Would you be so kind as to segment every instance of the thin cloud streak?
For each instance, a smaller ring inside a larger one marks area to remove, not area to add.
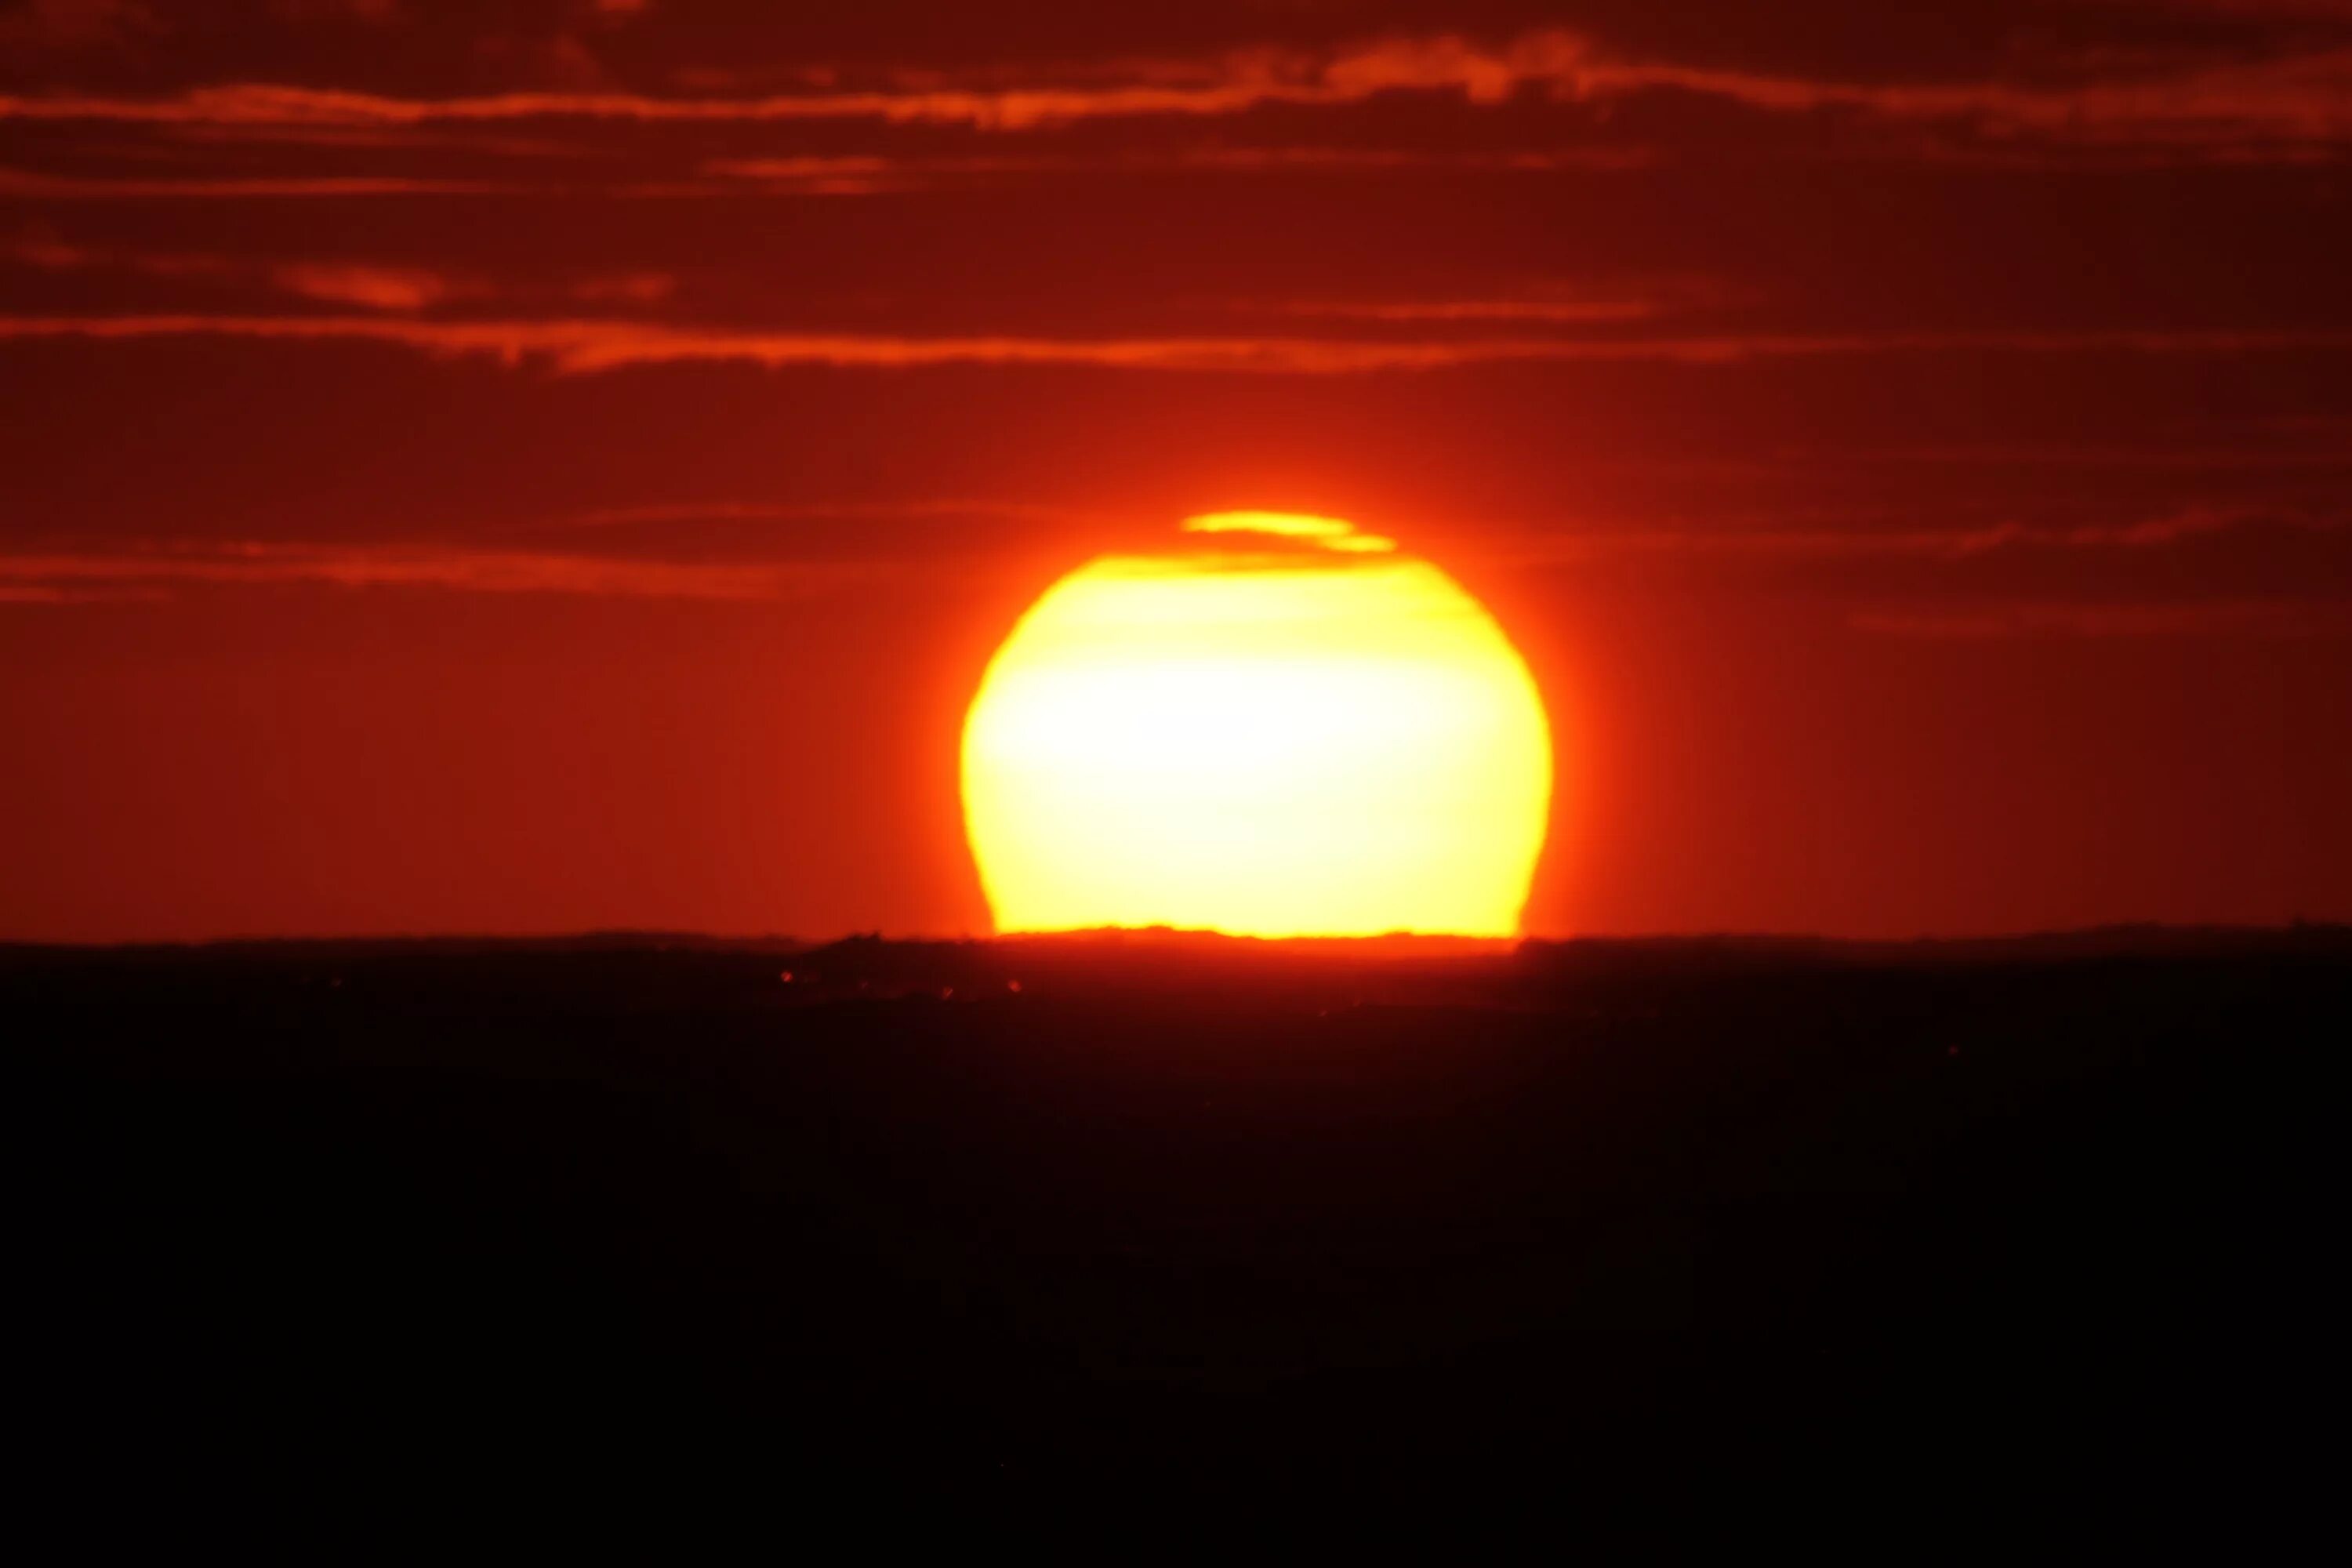
[[[333,545],[282,542],[132,545],[118,552],[41,551],[0,555],[0,605],[48,605],[161,601],[186,589],[302,586],[730,603],[783,602],[833,590],[909,564],[890,552],[831,561],[702,561],[439,543]],[[2345,521],[2206,508],[2123,524],[2032,529],[1693,531],[1642,529],[1456,542],[1451,553],[1517,567],[1557,566],[1635,553],[1968,560],[1997,550],[2142,551],[2264,522],[2336,532]],[[1847,617],[1857,631],[1932,638],[2254,633],[2299,636],[2352,631],[2352,606],[2324,595],[2317,599],[2232,600],[2189,604],[1867,608]],[[601,527],[718,519],[775,520],[995,515],[1060,521],[1081,515],[1060,508],[1013,502],[942,500],[817,504],[693,502],[614,509],[571,520],[571,526]]]
[[[301,262],[278,265],[269,271],[278,287],[303,298],[332,304],[395,311],[417,311],[460,297],[487,291],[480,286],[429,269],[342,262]]]
[[[2011,445],[1866,448],[1802,458],[1808,464],[1833,459],[1845,465],[2045,468],[2083,469],[2127,468],[2197,470],[2242,468],[2337,468],[2352,467],[2352,444],[2293,447],[2274,446],[2077,446],[2019,443]]]
[[[1528,338],[1402,341],[1286,337],[1061,339],[1016,336],[905,336],[782,332],[667,326],[624,320],[426,321],[339,316],[128,315],[0,318],[0,341],[78,340],[117,342],[200,337],[287,342],[374,342],[446,357],[488,356],[506,363],[543,363],[560,373],[586,374],[639,365],[701,363],[890,369],[976,364],[1142,371],[1309,375],[1442,369],[1507,363],[1643,363],[1717,365],[1784,359],[1926,353],[2227,355],[2352,351],[2352,331],[1900,332],[1868,334],[1760,334],[1607,339]]]
[[[1466,300],[1382,302],[1293,301],[1281,307],[1285,314],[1320,318],[1394,322],[1526,322],[1560,324],[1618,323],[1653,319],[1667,309],[1660,300],[1635,298],[1571,300]]]
[[[1523,566],[1570,564],[1600,559],[1643,555],[1854,558],[1884,557],[1963,561],[2009,550],[2082,551],[2158,549],[2242,529],[2273,527],[2320,533],[2340,532],[2352,523],[2352,517],[2300,515],[2255,507],[2199,507],[2126,522],[2032,526],[2012,521],[1977,528],[1916,529],[1856,526],[1843,528],[1632,528],[1560,531],[1495,540],[1486,547],[1490,563]]]
[[[322,585],[341,588],[419,588],[499,595],[531,594],[707,601],[769,601],[799,597],[836,585],[866,568],[794,563],[684,563],[579,554],[425,545],[344,547],[251,542],[228,546],[105,553],[38,553],[0,556],[0,602],[67,603],[110,599],[150,599],[174,586]]]
[[[110,588],[68,588],[39,584],[21,584],[0,580],[0,605],[70,605],[153,601],[169,596],[157,590],[125,586]]]
[[[558,529],[614,528],[650,524],[735,521],[903,521],[986,517],[1027,521],[1099,521],[1101,514],[1085,510],[1047,504],[982,500],[938,500],[791,503],[732,501],[685,501],[605,508],[537,526]]]
[[[299,260],[267,263],[217,255],[130,250],[70,244],[37,230],[11,241],[0,241],[0,259],[48,271],[113,271],[163,279],[257,283],[300,299],[336,305],[413,312],[457,299],[488,294],[486,284],[427,268],[360,261]]]
[[[2060,87],[2029,88],[1996,82],[1856,84],[1661,65],[1604,65],[1578,74],[1578,96],[1609,96],[1641,90],[1674,89],[1771,112],[1853,111],[1894,122],[1972,122],[1993,138],[2041,137],[2055,142],[2090,144],[2241,145],[2251,142],[2339,143],[2352,138],[2352,51],[2333,51],[2125,81],[2093,81]]]
[[[1196,172],[1249,174],[1449,172],[1545,174],[1567,171],[1628,171],[1655,167],[1659,156],[1648,148],[1596,146],[1512,151],[1455,151],[1290,145],[1196,148],[1171,151],[981,155],[832,154],[727,158],[706,161],[700,171],[717,184],[639,184],[618,195],[739,195],[747,187],[781,194],[874,194],[927,188],[950,180],[1032,175],[1085,175]]]
[[[1397,89],[1461,90],[1478,102],[1501,102],[1525,83],[1562,82],[1584,47],[1569,34],[1545,31],[1497,50],[1485,50],[1453,37],[1381,42],[1318,58],[1251,51],[1219,58],[1141,64],[1126,82],[1005,89],[893,84],[873,89],[732,98],[667,97],[628,92],[520,92],[439,99],[405,99],[341,89],[255,83],[201,88],[173,98],[128,99],[71,94],[0,96],[0,119],[111,121],[158,124],[371,126],[555,119],[610,120],[693,123],[867,120],[894,123],[958,123],[985,130],[1017,131],[1094,119],[1147,116],[1222,117],[1272,104],[1340,106]]]
[[[1019,132],[1098,119],[1149,117],[1225,118],[1268,106],[1344,107],[1398,91],[1456,93],[1472,105],[1497,106],[1530,92],[1566,101],[1606,100],[1651,92],[1681,92],[1778,115],[1837,110],[1893,123],[1967,125],[1995,140],[2036,137],[2061,143],[2179,146],[2340,144],[2352,139],[2352,51],[2334,50],[2139,77],[2036,87],[1999,81],[1859,83],[1613,58],[1578,35],[1553,27],[1495,47],[1448,36],[1386,38],[1317,56],[1255,49],[1211,58],[1129,63],[1128,79],[1028,87],[961,87],[889,79],[875,89],[739,98],[667,97],[630,92],[528,92],[412,100],[334,89],[243,83],[200,89],[171,99],[123,99],[73,94],[0,96],[0,119],[187,125],[389,126],[560,119],[701,123],[842,121],[963,125],[988,132]]]
[[[1859,611],[1846,618],[1850,629],[1870,635],[1938,641],[1979,641],[2040,637],[2096,638],[2232,636],[2300,637],[2346,635],[2352,630],[2352,606],[2337,605],[2316,608],[2302,604],[2252,600],[2189,605],[2019,604],[1969,610],[1895,609]]]
[[[677,279],[668,273],[645,271],[591,275],[537,287],[498,284],[481,276],[404,264],[356,258],[249,259],[214,254],[142,251],[73,244],[37,227],[13,239],[0,239],[0,261],[52,272],[108,271],[158,278],[247,284],[316,303],[410,314],[453,302],[520,297],[643,307],[667,300],[676,291]]]
[[[740,199],[746,196],[861,196],[929,190],[951,182],[1035,176],[1087,176],[1194,172],[1253,174],[1335,174],[1433,172],[1542,174],[1568,171],[1626,171],[1654,167],[1658,156],[1644,148],[1583,148],[1511,152],[1452,152],[1277,146],[1193,149],[1163,154],[1113,153],[1013,157],[845,154],[708,160],[688,178],[605,181],[584,177],[487,180],[394,176],[254,176],[169,178],[53,174],[0,167],[0,198],[36,202],[215,201],[477,196],[663,201]]]
[[[531,194],[533,187],[510,182],[394,176],[267,176],[177,179],[142,177],[68,176],[0,167],[0,198],[42,201],[326,199],[393,196],[514,195]]]

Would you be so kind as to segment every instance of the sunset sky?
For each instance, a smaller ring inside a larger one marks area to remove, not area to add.
[[[958,732],[992,651],[1058,576],[1202,512],[1257,508],[1350,519],[1434,562],[1491,608],[1538,677],[1559,747],[1551,837],[1525,919],[1537,934],[1755,929],[1891,937],[2097,924],[2352,917],[2352,5],[2330,0],[1982,0],[1953,14],[1854,0],[1555,5],[1196,0],[1181,5],[577,0],[428,7],[418,0],[36,0],[0,11],[0,939],[612,929],[956,934],[989,927],[957,800]]]

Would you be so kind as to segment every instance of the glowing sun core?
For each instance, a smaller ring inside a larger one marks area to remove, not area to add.
[[[1443,572],[1337,520],[1234,512],[1188,521],[1189,550],[1098,559],[1059,581],[1025,614],[992,661],[965,722],[961,776],[968,830],[987,900],[1001,931],[1159,925],[1265,936],[1371,934],[1402,931],[1498,936],[1515,934],[1545,832],[1553,773],[1549,723],[1528,669],[1491,616]]]

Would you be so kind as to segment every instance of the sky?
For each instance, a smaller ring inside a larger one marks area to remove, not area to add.
[[[1349,518],[1438,563],[1491,607],[1534,668],[1556,727],[1559,789],[1526,926],[1544,935],[1739,930],[1882,936],[2352,916],[2352,9],[2336,0],[2000,0],[1932,10],[1847,0],[1558,4],[1210,0],[1164,6],[895,0],[830,8],[716,0],[569,0],[429,7],[415,0],[16,0],[0,25],[0,938],[98,941],[435,931],[982,932],[989,924],[957,804],[958,729],[992,648],[1056,577],[1200,512],[1260,508]]]

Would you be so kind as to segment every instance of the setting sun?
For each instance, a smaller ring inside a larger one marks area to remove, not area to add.
[[[991,663],[966,721],[961,761],[966,822],[988,902],[1000,931],[1160,925],[1265,936],[1358,935],[1402,931],[1497,936],[1515,934],[1545,834],[1553,774],[1549,722],[1528,668],[1491,616],[1444,573],[1339,520],[1242,511],[1192,519],[1164,553],[1102,557],[1062,579],[1027,612]]]

